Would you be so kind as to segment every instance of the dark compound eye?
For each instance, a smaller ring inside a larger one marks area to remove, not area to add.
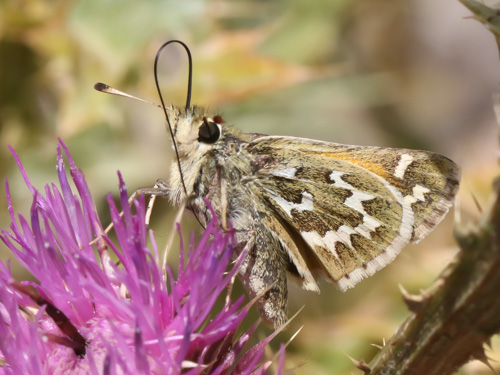
[[[202,124],[199,129],[198,141],[204,143],[208,144],[212,144],[216,142],[220,137],[221,133],[221,129],[219,124],[210,120],[205,118]]]

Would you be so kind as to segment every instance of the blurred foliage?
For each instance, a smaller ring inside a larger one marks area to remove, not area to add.
[[[308,137],[343,143],[429,149],[449,155],[464,167],[459,213],[461,221],[474,220],[479,216],[473,197],[483,206],[496,170],[497,139],[491,96],[497,90],[498,58],[495,42],[479,23],[462,19],[471,13],[457,1],[399,0],[276,0],[170,0],[0,0],[0,173],[9,180],[16,210],[28,214],[31,200],[6,146],[10,144],[17,150],[36,187],[55,180],[55,151],[58,136],[68,144],[78,165],[83,169],[104,217],[106,193],[117,192],[116,169],[121,170],[130,190],[153,185],[157,178],[167,178],[172,155],[162,113],[153,107],[126,99],[102,95],[91,88],[98,80],[132,94],[154,101],[156,97],[151,65],[157,49],[166,39],[181,39],[190,46],[194,60],[193,103],[218,108],[226,121],[245,131]],[[452,236],[453,214],[419,246],[409,246],[393,264],[345,295],[323,282],[320,296],[290,286],[290,312],[306,306],[284,338],[301,325],[306,326],[286,351],[288,368],[305,361],[298,374],[346,374],[357,373],[345,354],[369,360],[376,350],[371,344],[380,345],[407,315],[396,284],[401,283],[411,292],[426,286],[457,252]],[[160,77],[164,97],[176,104],[184,103],[187,66],[185,57],[180,48],[171,48],[162,56]],[[175,211],[163,200],[156,208],[151,226],[166,239]],[[482,364],[472,363],[461,370],[460,374],[486,374],[489,370]],[[0,228],[8,226],[6,201],[0,200]],[[493,342],[491,357],[500,360],[500,342]],[[198,229],[188,214],[182,227]]]

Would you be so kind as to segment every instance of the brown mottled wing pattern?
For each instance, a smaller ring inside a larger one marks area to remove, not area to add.
[[[446,157],[431,152],[373,147],[350,146],[298,138],[266,136],[255,140],[247,144],[246,151],[254,155],[256,161],[253,169],[255,180],[255,194],[259,195],[267,208],[276,214],[276,218],[267,218],[270,229],[280,237],[303,281],[304,286],[310,289],[317,289],[313,278],[322,274],[336,283],[342,290],[346,290],[390,263],[408,242],[418,242],[437,226],[448,210],[458,189],[460,171],[456,164]]]

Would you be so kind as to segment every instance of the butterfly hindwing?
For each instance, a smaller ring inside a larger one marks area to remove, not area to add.
[[[269,136],[256,139],[248,144],[247,151],[258,156],[253,167],[259,186],[256,193],[282,221],[282,231],[295,232],[290,235],[298,241],[297,234],[313,252],[315,257],[303,256],[306,261],[319,264],[319,270],[312,270],[316,275],[323,273],[345,290],[390,263],[408,242],[417,242],[437,225],[450,207],[458,186],[459,169],[453,162],[445,157],[437,154],[421,151],[343,145],[290,137],[275,137]]]

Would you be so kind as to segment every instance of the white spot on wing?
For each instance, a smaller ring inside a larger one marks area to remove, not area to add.
[[[352,245],[350,236],[353,234],[357,234],[358,232],[352,228],[346,225],[343,225],[338,228],[337,233],[338,236],[341,241],[346,244],[350,247],[352,248]]]
[[[424,194],[430,192],[430,189],[427,188],[421,185],[415,185],[413,189],[413,194],[417,199],[421,201],[425,201],[425,199]]]
[[[293,167],[289,167],[291,168],[286,168],[278,170],[273,170],[272,169],[271,174],[278,177],[290,178],[294,178],[297,171],[297,168]]]
[[[335,182],[331,185],[346,189],[352,192],[352,195],[345,200],[344,204],[349,207],[362,214],[363,216],[363,223],[359,225],[355,228],[355,233],[360,234],[366,238],[371,239],[370,233],[372,232],[382,224],[366,212],[362,204],[363,201],[367,201],[376,198],[371,194],[369,194],[356,189],[351,185],[343,180],[342,180],[341,176],[346,173],[339,171],[333,171],[330,175],[330,179]],[[343,241],[343,242],[350,245],[350,239],[349,242]]]
[[[412,156],[408,154],[402,154],[398,164],[395,169],[395,171],[394,176],[399,178],[401,179],[403,178],[407,168],[412,162],[414,160]]]
[[[424,194],[430,192],[430,189],[427,188],[421,185],[415,185],[412,191],[413,195],[409,195],[404,198],[405,202],[410,205],[414,203],[418,200],[423,201],[425,201],[425,197]]]
[[[295,204],[297,203],[290,202],[270,190],[267,191],[272,195],[274,201],[291,217],[291,209],[295,209],[299,211],[303,211],[307,210],[312,211],[314,210],[313,200],[313,196],[309,193],[305,191],[301,193],[303,197],[301,203]]]
[[[312,247],[317,246],[325,248],[330,250],[335,257],[340,260],[337,254],[334,250],[334,243],[339,240],[338,234],[334,231],[330,231],[326,232],[325,236],[321,237],[317,232],[308,232],[302,231],[301,235],[308,244]]]

